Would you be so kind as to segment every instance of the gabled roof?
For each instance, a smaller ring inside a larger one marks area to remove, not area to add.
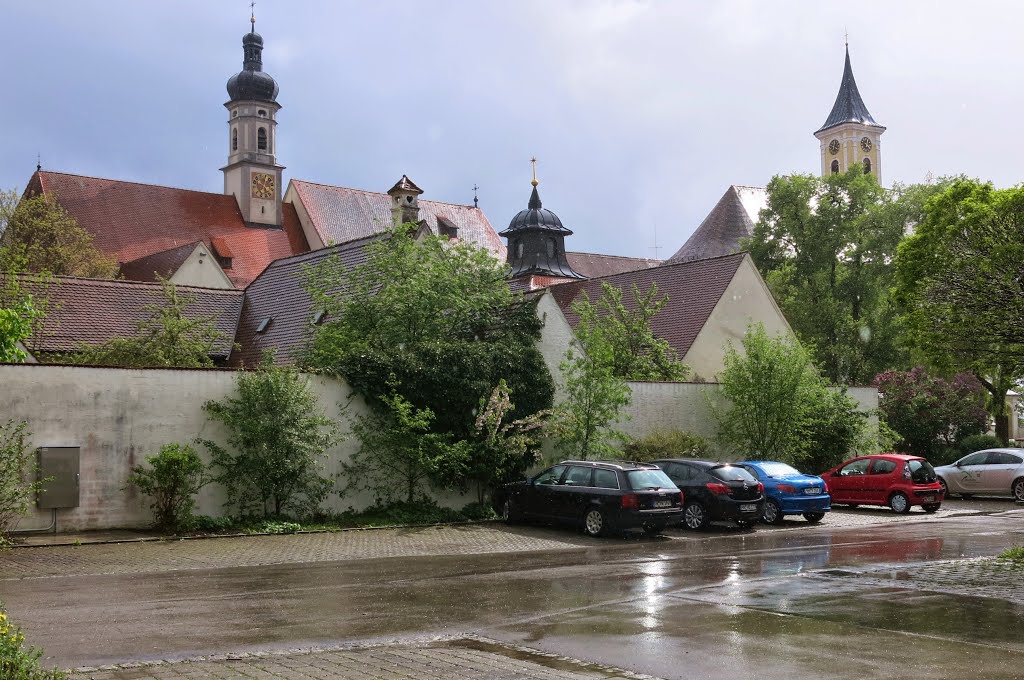
[[[672,262],[703,259],[739,252],[741,239],[751,236],[760,212],[767,205],[767,194],[764,188],[736,185],[731,185],[712,210],[679,250],[667,261]]]
[[[274,259],[309,250],[294,207],[288,204],[283,205],[284,223],[282,228],[246,226],[234,196],[39,170],[33,176],[27,191],[41,191],[57,200],[93,238],[97,249],[125,263],[200,241],[209,244],[212,238],[221,237],[227,242],[235,255],[232,268],[225,273],[237,287],[244,287]]]
[[[157,281],[157,277],[170,278],[185,261],[202,241],[195,241],[178,247],[148,255],[129,262],[121,263],[121,275],[126,279],[137,281]]]
[[[232,355],[231,364],[241,366],[257,365],[265,350],[274,350],[276,364],[294,364],[306,346],[313,328],[314,312],[312,300],[304,286],[304,272],[306,268],[319,264],[336,254],[346,267],[353,267],[366,261],[365,246],[375,240],[377,235],[274,261],[246,289],[236,339],[240,349]],[[257,330],[267,320],[262,331]]]
[[[31,282],[26,286],[48,300],[49,305],[42,332],[32,337],[30,343],[34,353],[60,353],[77,351],[81,344],[95,345],[117,337],[131,337],[135,335],[138,322],[150,317],[149,305],[164,306],[165,300],[161,285],[147,282],[102,280],[58,276],[44,284]],[[224,334],[224,339],[215,347],[214,358],[227,358],[230,354],[242,304],[243,292],[239,290],[177,286],[178,294],[192,298],[185,311],[190,318],[213,318],[216,328]]]
[[[416,184],[405,175],[403,174],[396,184],[387,192],[389,195],[396,192],[409,192],[417,194],[422,194],[423,192]]]
[[[382,233],[392,226],[391,200],[388,194],[320,184],[294,179],[290,181],[307,212],[315,230],[324,244],[338,244]],[[471,206],[419,200],[419,214],[434,234],[438,234],[437,216],[442,217],[456,226],[459,240],[466,240],[489,250],[500,260],[505,260],[505,246],[481,209]]]
[[[580,319],[570,306],[585,291],[593,303],[601,296],[602,283],[606,282],[624,291],[623,301],[627,308],[634,306],[631,291],[633,283],[644,293],[653,282],[657,285],[660,296],[668,296],[667,305],[651,320],[651,329],[656,336],[665,339],[681,357],[685,356],[736,273],[746,253],[739,253],[714,258],[665,264],[661,266],[609,276],[551,286],[550,291],[571,326],[575,327]]]
[[[816,132],[820,132],[845,123],[857,123],[885,129],[874,120],[863,101],[852,72],[849,49],[847,44],[844,71],[839,91],[833,107],[824,124]]]
[[[664,262],[654,259],[625,257],[621,256],[566,251],[566,255],[569,263],[574,271],[588,278],[593,278],[660,266]]]

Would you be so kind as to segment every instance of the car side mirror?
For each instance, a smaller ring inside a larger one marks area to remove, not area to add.
[[[962,467],[962,465],[961,461],[957,461],[955,464],[956,467]]]

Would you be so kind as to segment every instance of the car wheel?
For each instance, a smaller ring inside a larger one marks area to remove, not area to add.
[[[895,492],[889,499],[889,506],[895,513],[902,514],[909,513],[911,507],[909,499],[903,492]]]
[[[683,522],[688,529],[695,530],[701,530],[707,528],[709,520],[706,510],[702,504],[697,502],[691,502],[686,504],[684,511]]]
[[[583,519],[583,529],[586,534],[593,537],[597,537],[603,535],[608,531],[607,522],[605,516],[601,510],[596,508],[592,508],[585,513]]]
[[[925,512],[930,513],[934,513],[940,509],[941,505],[942,504],[937,503],[933,504],[926,504],[922,506]]]
[[[511,499],[506,499],[502,507],[502,519],[507,524],[514,524],[522,520],[522,514],[516,509]]]
[[[1013,498],[1019,502],[1024,502],[1024,476],[1014,481],[1011,487]]]
[[[949,492],[947,484],[945,480],[940,476],[937,480],[942,488],[944,498],[949,496]]]
[[[761,518],[764,523],[776,525],[783,523],[784,516],[779,505],[775,500],[770,499],[766,501],[763,509]]]
[[[661,522],[657,523],[648,524],[644,525],[643,530],[646,535],[651,536],[657,535],[663,532],[667,525]]]
[[[826,513],[820,512],[807,512],[802,514],[807,522],[812,524],[820,522],[824,517]]]

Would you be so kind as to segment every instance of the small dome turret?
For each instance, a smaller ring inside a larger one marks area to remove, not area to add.
[[[243,70],[229,78],[226,86],[230,101],[251,100],[269,102],[275,102],[279,91],[278,85],[273,78],[262,70],[262,50],[264,45],[262,36],[255,32],[253,22],[253,30],[245,35],[242,42],[244,55]]]

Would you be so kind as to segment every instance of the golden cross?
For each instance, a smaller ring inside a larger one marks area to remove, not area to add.
[[[252,0],[250,4],[251,8],[251,17],[252,31],[255,32],[254,26],[255,26],[254,8],[255,4],[255,0]]]
[[[535,188],[539,184],[536,173],[536,168],[537,160],[534,156],[530,160],[532,167],[532,173],[533,177],[531,183]]]

